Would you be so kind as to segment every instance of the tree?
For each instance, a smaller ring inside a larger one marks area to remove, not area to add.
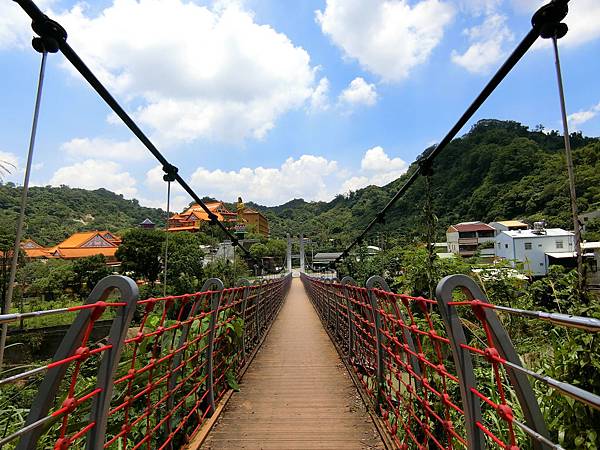
[[[243,259],[236,255],[235,261],[232,262],[225,258],[218,258],[208,264],[204,268],[204,273],[205,279],[214,278],[218,278],[222,280],[226,287],[231,287],[235,285],[236,281],[240,278],[247,277],[250,273],[248,266]]]
[[[2,303],[2,307],[4,310],[11,266],[15,236],[14,224],[10,224],[6,221],[2,220],[0,223],[0,293],[1,295],[0,300]]]
[[[267,256],[281,259],[286,257],[287,247],[287,242],[283,240],[279,239],[271,239],[266,243],[267,251]]]
[[[177,295],[194,292],[198,291],[203,277],[203,263],[204,253],[200,247],[202,240],[197,234],[186,232],[178,232],[169,236],[168,249],[167,278],[167,283],[170,291]]]
[[[72,289],[75,284],[75,276],[72,262],[57,259],[53,259],[46,261],[37,260],[28,263],[20,268],[17,278],[24,288],[24,294],[31,296],[46,296],[50,299],[63,295]]]
[[[260,243],[255,243],[250,247],[249,251],[252,257],[253,258],[259,261],[264,257],[268,256],[268,251],[269,251],[268,247],[264,244]]]
[[[87,296],[98,282],[103,278],[111,274],[112,272],[106,264],[105,256],[100,254],[85,258],[77,259],[73,263],[72,269],[74,274],[74,287],[75,292],[82,296]]]
[[[159,230],[135,228],[124,234],[122,243],[117,250],[116,256],[122,264],[122,269],[124,273],[132,272],[136,278],[141,278],[147,280],[152,286],[156,281],[162,269],[162,261],[164,236],[164,232]]]

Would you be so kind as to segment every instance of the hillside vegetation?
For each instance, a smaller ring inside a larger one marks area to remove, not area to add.
[[[91,190],[72,188],[66,186],[56,187],[30,187],[27,213],[26,228],[23,236],[36,240],[40,245],[54,245],[77,231],[108,229],[112,231],[118,231],[135,226],[147,217],[157,224],[165,225],[165,212],[160,209],[141,207],[137,200],[128,200],[119,195],[105,189]],[[18,216],[21,192],[21,188],[11,183],[0,184],[0,225],[13,227]]]
[[[487,221],[517,218],[529,221],[545,219],[549,226],[571,228],[570,212],[562,136],[555,132],[545,133],[541,127],[531,130],[515,121],[481,120],[464,136],[454,140],[436,160],[432,180],[433,208],[438,220],[437,230],[438,238],[442,238],[448,225],[459,221],[478,220]],[[142,207],[136,200],[129,200],[104,189],[91,191],[62,187],[33,187],[30,191],[26,237],[31,237],[44,245],[56,243],[76,231],[105,228],[116,231],[134,226],[147,217],[159,225],[164,224],[164,212],[159,209]],[[320,249],[337,248],[351,240],[389,200],[407,178],[406,174],[397,180],[383,187],[370,186],[345,195],[339,195],[329,202],[307,202],[299,198],[277,207],[266,207],[251,203],[247,205],[263,212],[269,220],[272,236],[283,237],[288,232],[312,237]],[[578,132],[571,135],[577,179],[580,212],[600,207],[600,139],[585,137]],[[383,225],[376,226],[375,235],[404,240],[423,236],[423,218],[424,180],[420,179],[394,207]],[[0,221],[5,223],[15,222],[21,189],[9,184],[0,185]],[[412,164],[408,174],[416,168]]]
[[[545,220],[549,226],[572,228],[564,153],[563,137],[555,132],[545,133],[542,129],[532,130],[514,121],[483,120],[477,123],[467,134],[453,141],[435,161],[432,182],[434,212],[438,219],[437,234],[441,239],[448,225],[461,221],[480,220],[487,222],[495,220],[518,218],[528,221]],[[314,237],[317,242],[347,242],[369,223],[406,180],[406,175],[383,187],[370,186],[344,196],[340,195],[329,202],[307,202],[297,199],[280,206],[267,208],[255,205],[269,218],[272,234],[299,233]],[[580,212],[600,207],[600,139],[584,137],[579,133],[573,133],[571,137],[576,169],[578,201]],[[420,179],[394,207],[383,225],[377,225],[375,232],[396,238],[409,239],[423,234],[423,200],[425,196],[425,179]],[[413,163],[407,173],[416,169]]]

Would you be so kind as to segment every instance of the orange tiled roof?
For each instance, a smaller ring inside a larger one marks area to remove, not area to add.
[[[53,257],[49,250],[45,248],[24,248],[23,250],[25,253],[26,257],[31,258],[51,258]]]
[[[43,247],[32,239],[25,239],[25,240],[21,242],[20,247],[23,249],[44,248]]]
[[[77,248],[84,244],[92,238],[98,234],[98,231],[91,231],[89,232],[81,232],[75,233],[57,245],[56,247],[65,248]]]
[[[115,245],[114,243],[102,237],[103,232],[95,231],[91,231],[87,232],[81,232],[75,233],[55,247],[64,248],[79,248],[95,237],[98,236],[105,241],[111,245]]]
[[[114,257],[118,247],[94,247],[90,248],[57,248],[53,253],[58,253],[57,256],[65,259],[69,259],[82,258],[101,254],[107,257]]]

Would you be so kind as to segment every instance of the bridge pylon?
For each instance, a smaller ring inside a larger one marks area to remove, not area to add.
[[[305,272],[305,260],[304,234],[299,234],[298,238],[291,236],[287,232],[287,248],[286,261],[287,273],[292,273],[293,259],[298,259],[299,261],[300,267],[299,271],[303,273]],[[299,245],[299,254],[292,254],[292,245],[297,238]]]

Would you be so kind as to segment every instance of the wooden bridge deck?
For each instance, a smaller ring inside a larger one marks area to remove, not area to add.
[[[383,444],[347,372],[308,299],[300,280],[295,278],[288,296],[282,309],[261,349],[242,380],[240,392],[234,394],[202,447],[208,449],[384,449]]]

